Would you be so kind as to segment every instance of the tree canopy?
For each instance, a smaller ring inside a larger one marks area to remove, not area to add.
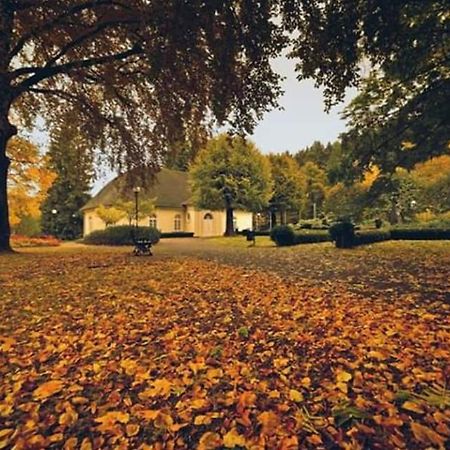
[[[233,225],[233,209],[246,209],[254,211],[261,210],[267,203],[270,197],[272,185],[269,162],[259,151],[254,144],[239,136],[232,137],[226,134],[221,134],[215,138],[211,139],[203,150],[201,150],[190,170],[190,176],[194,201],[197,207],[211,209],[227,209],[227,218],[226,235],[234,234]]]
[[[300,169],[294,158],[287,154],[275,155],[271,154],[269,157],[273,182],[273,192],[269,202],[272,209],[281,211],[281,219],[282,223],[286,223],[286,216],[285,214],[287,210],[301,210],[305,203],[306,187],[306,179]]]

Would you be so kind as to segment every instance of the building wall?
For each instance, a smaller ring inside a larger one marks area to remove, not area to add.
[[[186,207],[174,208],[165,208],[157,207],[154,214],[156,217],[156,227],[162,232],[170,232],[177,231],[175,228],[175,217],[179,215],[180,221],[180,231],[193,232],[195,236],[202,237],[219,236],[224,234],[226,223],[226,216],[225,211],[198,210],[191,206]],[[84,236],[94,231],[106,229],[104,222],[97,215],[94,210],[84,211]],[[234,211],[235,225],[239,230],[252,229],[252,213],[244,211]],[[150,222],[150,218],[145,218],[140,221],[139,226],[149,226]],[[123,219],[115,225],[127,225],[129,224],[127,219]]]

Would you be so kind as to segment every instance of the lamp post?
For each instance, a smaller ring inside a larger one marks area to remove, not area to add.
[[[140,191],[140,187],[138,186],[136,186],[133,190],[133,191],[135,195],[135,216],[136,230],[138,229],[139,225],[139,199],[138,199]]]
[[[56,236],[56,215],[58,214],[58,210],[57,209],[53,209],[51,210],[52,218],[51,224],[52,234]]]

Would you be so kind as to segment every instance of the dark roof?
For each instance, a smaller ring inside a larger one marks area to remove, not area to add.
[[[184,204],[188,204],[191,196],[188,180],[188,174],[184,172],[163,168],[155,176],[153,180],[149,182],[149,186],[142,190],[139,198],[152,199],[156,198],[155,206],[160,207],[174,207],[179,208]],[[133,188],[125,174],[119,176],[110,182],[99,191],[81,210],[93,209],[101,205],[110,206],[114,204],[119,200],[133,199]]]

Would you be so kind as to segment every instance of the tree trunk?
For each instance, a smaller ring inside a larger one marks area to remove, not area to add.
[[[17,133],[17,129],[9,123],[8,117],[13,97],[13,93],[8,75],[8,70],[10,58],[10,50],[13,22],[13,17],[14,11],[11,1],[0,1],[0,252],[11,251],[10,242],[10,233],[9,216],[7,196],[7,184],[8,172],[10,161],[6,154],[6,149],[9,139]]]
[[[233,236],[235,235],[233,215],[233,209],[231,206],[227,206],[226,211],[226,229],[224,235],[225,236]]]
[[[15,134],[15,130],[9,123],[2,110],[0,105],[0,113],[3,117],[0,116],[0,252],[7,252],[11,251],[10,242],[10,235],[9,214],[7,194],[7,184],[8,172],[10,161],[6,154],[6,149],[9,139]]]

